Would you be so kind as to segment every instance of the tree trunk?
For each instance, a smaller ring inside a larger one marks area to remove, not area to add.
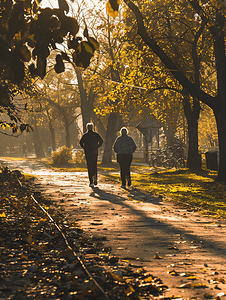
[[[167,123],[168,127],[165,125],[163,125],[164,132],[166,137],[167,142],[167,146],[173,146],[174,136],[175,136],[175,132],[170,124],[170,122]]]
[[[184,95],[183,102],[184,111],[188,126],[188,139],[189,137],[188,156],[187,167],[190,169],[200,169],[201,167],[201,158],[198,152],[198,122],[200,111],[200,105],[199,101],[195,98],[194,97],[190,99],[188,95]]]
[[[51,126],[52,127],[49,126],[50,131],[51,135],[51,145],[54,152],[56,149],[56,144],[55,135],[55,131],[53,127]]]
[[[216,177],[215,181],[220,182],[226,182],[226,136],[226,107],[222,108],[224,109],[218,109],[214,111],[215,116],[217,124],[218,131],[219,151],[219,159],[220,157],[219,165],[219,169],[217,179]]]
[[[43,150],[42,145],[39,134],[38,128],[35,121],[34,126],[34,131],[32,131],[33,135],[34,145],[37,158],[41,158],[45,157],[44,151]]]
[[[56,143],[55,136],[55,132],[52,122],[51,118],[47,109],[47,115],[49,123],[49,128],[51,135],[51,145],[54,152],[56,149]]]
[[[198,153],[198,122],[197,120],[189,119],[187,120],[188,124],[188,136],[189,140],[188,149],[188,154],[187,167],[190,169],[200,169],[201,167],[201,158],[199,154]]]
[[[147,136],[144,135],[143,137],[144,149],[144,159],[147,164],[149,161],[149,145]]]
[[[79,127],[78,126],[77,122],[75,121],[74,123],[70,124],[70,135],[74,148],[80,148],[79,142],[80,138],[79,138],[81,134],[81,131]]]
[[[65,123],[66,140],[66,147],[69,148],[71,147],[70,138],[70,133],[68,124],[67,127]]]
[[[96,125],[98,129],[98,133],[103,137],[107,136],[106,135],[106,130],[101,119],[93,112],[92,115],[93,120],[94,118],[95,125]]]
[[[106,135],[104,152],[102,160],[102,165],[107,165],[112,164],[112,147],[116,138],[116,134],[117,132],[121,127],[121,118],[119,114],[117,113],[110,113],[108,120],[107,130]]]
[[[87,98],[87,94],[83,84],[82,73],[80,69],[76,68],[76,72],[77,76],[79,89],[81,101],[81,108],[83,124],[83,134],[86,130],[86,124],[90,122],[91,113],[91,109],[92,105],[89,102]]]
[[[69,128],[70,126],[66,111],[65,110],[63,107],[60,106],[58,107],[61,112],[62,113],[65,127],[65,137],[66,147],[69,148],[70,148],[71,144],[70,139],[70,133]]]

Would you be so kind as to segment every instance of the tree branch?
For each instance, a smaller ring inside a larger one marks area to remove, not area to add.
[[[183,87],[185,89],[192,95],[200,100],[204,103],[213,108],[216,105],[220,104],[220,99],[217,97],[213,97],[203,91],[199,88],[193,83],[189,80],[187,78],[178,68],[164,51],[163,49],[159,47],[154,38],[149,36],[145,27],[144,22],[144,18],[138,7],[133,3],[129,0],[124,0],[125,4],[132,10],[135,15],[137,21],[138,29],[138,33],[149,48],[158,56],[168,69],[179,82]]]

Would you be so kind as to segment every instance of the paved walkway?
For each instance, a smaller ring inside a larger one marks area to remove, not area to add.
[[[8,165],[12,169],[19,169],[26,173],[31,173],[37,176],[36,187],[51,200],[54,206],[67,211],[70,216],[75,219],[88,234],[98,236],[104,241],[105,247],[112,247],[112,254],[118,256],[125,264],[129,264],[138,269],[143,267],[155,276],[160,277],[169,288],[164,296],[180,296],[184,299],[203,299],[220,297],[226,300],[226,221],[213,219],[208,216],[201,215],[194,209],[187,210],[179,207],[172,203],[142,193],[133,188],[126,190],[120,189],[120,183],[107,180],[104,176],[100,176],[98,186],[92,190],[88,185],[87,172],[57,172],[34,160],[24,160],[18,161],[1,159],[0,162]]]

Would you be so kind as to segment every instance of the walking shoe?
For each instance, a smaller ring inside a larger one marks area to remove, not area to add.
[[[94,187],[94,183],[90,183],[89,187],[90,185],[90,187]]]
[[[121,188],[126,188],[126,186],[125,185],[121,185]]]
[[[97,185],[97,179],[95,174],[93,177],[94,185]]]

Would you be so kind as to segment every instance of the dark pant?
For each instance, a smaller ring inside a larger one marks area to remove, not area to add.
[[[92,155],[94,156],[86,156],[87,167],[88,169],[88,174],[90,183],[93,183],[93,176],[96,176],[97,179],[97,155]]]
[[[119,162],[120,168],[121,177],[122,185],[126,185],[126,177],[128,182],[129,181],[131,180],[130,173],[130,167],[132,160],[132,154],[118,154],[117,157],[117,161]]]

